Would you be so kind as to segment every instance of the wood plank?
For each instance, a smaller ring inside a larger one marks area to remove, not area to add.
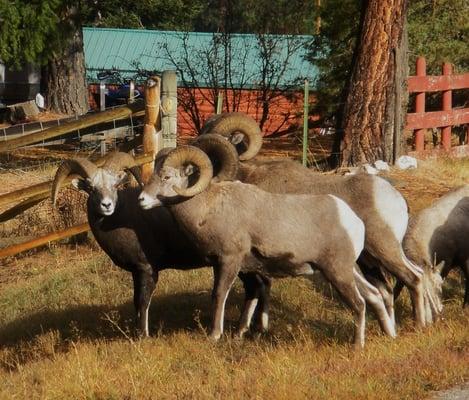
[[[465,108],[461,109],[454,109],[450,111],[440,111],[420,113],[407,113],[406,129],[412,130],[415,129],[427,129],[440,127],[460,125],[469,123],[469,108]]]
[[[14,218],[28,209],[36,205],[48,197],[48,193],[44,194],[40,193],[30,197],[24,200],[0,214],[0,222],[4,222]]]
[[[67,229],[56,232],[15,245],[0,249],[0,258],[12,256],[22,252],[42,246],[47,244],[51,242],[69,237],[88,231],[90,228],[88,223],[82,223],[84,224],[77,225]]]
[[[408,89],[409,93],[418,92],[428,92],[452,90],[464,89],[469,88],[469,73],[458,75],[436,76],[412,76],[408,78]]]
[[[138,112],[142,112],[144,108],[144,103],[140,101],[125,106],[119,107],[95,114],[86,115],[77,120],[71,121],[63,124],[59,126],[50,128],[42,131],[3,141],[0,142],[0,152],[12,150],[16,148],[43,141],[44,140],[56,137],[72,131],[85,128],[102,122],[106,122],[111,120],[129,117],[130,115],[134,115]]]

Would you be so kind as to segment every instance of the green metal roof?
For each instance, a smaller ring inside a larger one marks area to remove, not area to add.
[[[89,81],[97,81],[96,74],[101,71],[115,69],[126,79],[134,78],[139,69],[152,71],[177,70],[180,86],[184,80],[189,84],[204,87],[211,87],[216,80],[221,87],[225,79],[225,48],[222,44],[223,38],[222,34],[147,30],[98,28],[83,27],[86,69]],[[305,59],[305,46],[311,40],[311,36],[295,36],[270,35],[263,37],[273,52],[272,61],[269,65],[269,74],[279,80],[278,87],[284,87],[299,83],[307,77],[313,83],[317,73],[316,68]],[[262,61],[259,37],[253,34],[234,34],[230,36],[231,60],[231,70],[229,86],[239,88],[243,87],[248,88],[256,87],[261,80]],[[190,67],[197,71],[194,80],[187,72]],[[190,65],[186,65],[185,59],[191,59]],[[288,62],[285,71],[281,72],[284,67],[287,58]],[[209,64],[216,67],[210,71]]]

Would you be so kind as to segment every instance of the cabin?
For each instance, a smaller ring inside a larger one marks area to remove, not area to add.
[[[264,136],[279,135],[296,129],[302,124],[303,112],[303,90],[305,79],[313,83],[318,71],[306,58],[308,44],[312,36],[301,36],[207,33],[85,27],[83,33],[86,68],[90,94],[90,104],[95,108],[99,107],[97,94],[100,82],[105,82],[109,90],[114,92],[130,81],[136,82],[137,89],[150,73],[160,73],[165,70],[175,70],[178,77],[178,133],[184,135],[195,134],[205,120],[216,112],[217,105],[224,111],[242,111],[254,117],[262,126]]]

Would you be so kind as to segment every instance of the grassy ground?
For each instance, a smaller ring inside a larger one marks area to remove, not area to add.
[[[416,332],[412,326],[409,301],[406,293],[398,302],[399,337],[394,341],[382,336],[374,319],[370,316],[367,322],[367,343],[364,351],[356,352],[349,346],[353,328],[351,315],[334,297],[330,287],[319,280],[314,287],[302,279],[275,280],[272,296],[271,331],[267,336],[237,341],[229,335],[236,328],[243,291],[237,283],[227,303],[227,335],[218,343],[209,342],[205,336],[209,318],[209,292],[211,284],[211,271],[207,269],[185,272],[165,271],[161,275],[151,310],[151,339],[136,340],[133,336],[130,274],[115,268],[102,252],[89,246],[54,245],[37,253],[4,262],[0,271],[0,399],[203,399],[210,398],[297,399],[422,399],[434,390],[441,389],[469,380],[469,314],[461,310],[462,288],[458,274],[452,274],[445,284],[445,318],[429,329]],[[427,162],[417,171],[391,173],[389,177],[408,199],[411,211],[415,212],[452,187],[465,182],[469,176],[469,162]]]

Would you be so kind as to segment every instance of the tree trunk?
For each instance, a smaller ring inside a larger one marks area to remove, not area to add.
[[[51,110],[55,112],[67,114],[83,114],[87,112],[89,107],[88,102],[88,92],[86,79],[82,32],[79,28],[71,38],[68,45],[62,50],[57,52],[47,65],[45,75],[46,95],[47,107]]]
[[[402,98],[399,91],[402,87],[402,82],[395,79],[405,79],[405,74],[396,73],[396,70],[402,70],[402,61],[400,46],[404,28],[407,0],[370,0],[364,3],[365,11],[356,60],[353,70],[345,107],[342,123],[344,134],[341,150],[342,154],[342,166],[354,165],[364,163],[371,163],[379,159],[393,160],[396,137],[400,137],[400,131],[404,114],[399,112],[400,116],[396,119],[396,113],[401,109],[401,105],[396,103],[396,99]]]

